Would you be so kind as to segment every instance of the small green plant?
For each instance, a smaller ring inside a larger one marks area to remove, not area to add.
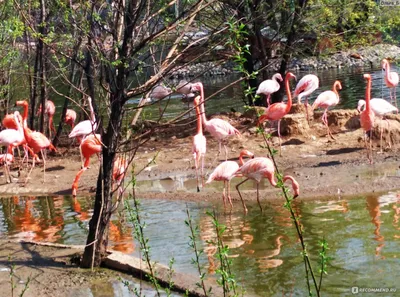
[[[239,293],[240,289],[242,292],[242,297],[245,291],[238,285],[235,279],[235,276],[231,270],[231,266],[232,262],[229,258],[229,247],[224,244],[222,237],[226,229],[226,225],[220,224],[216,216],[215,211],[212,212],[205,212],[210,217],[215,228],[216,234],[216,242],[210,242],[217,247],[217,251],[216,256],[220,263],[220,267],[215,272],[221,276],[216,282],[223,288],[223,296],[230,296],[235,297],[240,296]],[[233,292],[233,295],[229,294]]]
[[[198,273],[199,275],[200,281],[196,283],[197,286],[202,289],[205,297],[209,296],[210,293],[211,295],[212,288],[209,288],[209,290],[207,290],[204,282],[205,277],[205,273],[202,271],[200,263],[200,258],[201,256],[204,252],[204,250],[201,250],[197,247],[196,240],[199,234],[199,227],[197,226],[193,226],[192,217],[191,219],[190,213],[188,208],[186,209],[187,215],[187,220],[185,220],[185,224],[189,227],[191,234],[189,237],[190,241],[189,240],[189,245],[193,250],[195,256],[192,260],[192,264],[194,264],[197,268]]]
[[[8,256],[8,260],[10,264],[10,273],[9,273],[11,289],[11,297],[14,297],[14,291],[16,287],[16,283],[14,282],[15,270],[15,264],[11,262],[11,258],[12,257]],[[19,295],[19,297],[23,297],[26,291],[28,290],[30,281],[31,279],[32,278],[28,277],[24,287]]]

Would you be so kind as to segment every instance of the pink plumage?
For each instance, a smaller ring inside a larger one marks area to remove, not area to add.
[[[287,103],[283,102],[274,103],[267,108],[264,114],[260,116],[258,123],[260,124],[267,120],[271,121],[275,121],[278,120],[278,133],[280,144],[280,148],[281,146],[280,124],[280,120],[287,114],[288,114],[291,108],[292,104],[292,99],[290,89],[289,79],[292,78],[296,78],[294,74],[290,72],[288,72],[285,76],[285,85],[287,97]]]
[[[197,132],[193,139],[192,151],[195,163],[196,174],[197,184],[197,191],[199,191],[199,176],[198,172],[201,161],[201,182],[204,187],[204,177],[203,173],[204,167],[204,159],[206,152],[206,139],[202,131],[202,120],[200,114],[200,107],[199,109],[200,99],[198,95],[194,100],[194,104],[196,109],[197,123]]]
[[[77,115],[75,111],[71,109],[67,109],[65,117],[65,123],[71,126],[72,130],[74,127],[74,125]]]
[[[250,179],[255,180],[257,185],[257,201],[261,210],[262,210],[259,198],[259,184],[263,178],[268,179],[271,185],[275,187],[277,183],[274,179],[275,172],[275,168],[273,163],[271,159],[263,157],[257,157],[246,162],[236,173],[237,176],[243,176],[247,178],[237,185],[236,188],[238,192],[242,202],[243,206],[245,212],[247,212],[247,208],[241,194],[239,190],[239,186],[245,182]],[[299,185],[295,179],[291,176],[287,175],[283,177],[283,181],[289,180],[292,182],[292,186],[294,193],[293,199],[299,195]]]
[[[368,133],[372,130],[374,123],[375,114],[374,113],[371,109],[370,103],[371,89],[371,78],[370,74],[364,74],[364,77],[367,81],[367,86],[365,96],[366,105],[365,109],[360,115],[360,120],[361,126],[366,133]],[[372,135],[370,135],[370,140],[368,154],[367,156],[371,164],[373,163],[372,152]],[[366,137],[364,137],[365,144],[367,147],[366,141]]]
[[[327,115],[328,108],[337,105],[339,102],[339,95],[338,90],[341,90],[342,88],[340,81],[335,81],[332,90],[325,91],[320,94],[315,101],[312,106],[312,109],[319,108],[324,108],[325,110],[323,114],[322,119],[323,123],[326,125],[328,133],[328,137],[331,136],[334,140],[334,138],[329,128],[328,122]]]
[[[208,179],[206,183],[210,183],[215,180],[216,181],[224,181],[223,198],[224,205],[226,208],[226,199],[227,197],[232,209],[233,207],[230,194],[230,182],[231,180],[239,169],[239,165],[241,166],[244,164],[243,160],[243,156],[254,157],[254,154],[246,150],[242,150],[239,157],[239,164],[235,161],[225,161],[218,165],[211,174]]]
[[[396,88],[399,83],[399,74],[393,71],[390,71],[390,64],[388,60],[383,58],[382,63],[382,67],[384,71],[385,69],[385,74],[384,78],[386,86],[389,88],[389,95],[391,100],[397,108],[396,92]]]
[[[53,119],[55,112],[55,107],[54,103],[50,100],[46,100],[44,113],[47,115],[48,119],[48,123],[49,131],[54,131],[52,132],[56,133],[53,121]],[[42,109],[42,105],[40,105],[38,110],[37,115],[41,113]]]
[[[297,84],[294,93],[294,98],[298,96],[298,104],[300,104],[303,97],[307,97],[319,87],[319,80],[317,76],[312,74],[308,74],[308,75],[303,76]]]
[[[263,94],[267,97],[266,102],[268,107],[270,104],[270,95],[276,92],[280,89],[280,85],[278,81],[282,81],[283,79],[280,73],[277,73],[272,76],[272,78],[264,81],[260,84],[256,92],[256,94]]]
[[[216,119],[207,120],[205,113],[204,100],[204,91],[202,83],[198,82],[192,84],[192,91],[200,91],[201,95],[201,102],[200,107],[202,123],[206,131],[207,131],[218,141],[219,145],[219,153],[220,155],[222,141],[231,136],[237,135],[239,136],[242,134],[238,130],[231,125],[231,124],[224,120],[215,118]],[[228,155],[227,149],[225,143],[224,146],[225,150],[225,154],[226,160]]]
[[[91,97],[88,97],[88,101],[90,112],[90,120],[86,120],[78,123],[73,129],[70,133],[68,137],[70,138],[79,137],[83,137],[91,133],[94,133],[97,128],[97,123],[93,109]]]

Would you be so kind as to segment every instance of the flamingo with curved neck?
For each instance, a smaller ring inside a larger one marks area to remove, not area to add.
[[[203,84],[200,82],[192,84],[192,91],[200,91],[201,97],[200,108],[202,120],[202,124],[204,125],[205,130],[209,132],[219,143],[219,147],[218,156],[221,152],[221,145],[224,140],[229,137],[236,135],[240,136],[242,134],[238,130],[231,125],[231,124],[224,120],[216,118],[210,119],[212,120],[207,120],[205,113],[205,108],[204,91]],[[224,142],[225,154],[226,161],[228,157],[228,150]]]
[[[360,118],[361,126],[365,132],[364,138],[365,146],[367,147],[368,151],[367,156],[367,157],[371,164],[373,163],[372,152],[372,130],[373,128],[375,115],[371,108],[370,102],[371,90],[371,75],[369,74],[364,74],[364,79],[366,79],[367,83],[366,91],[365,96],[365,110],[360,114]],[[369,149],[368,149],[366,140],[367,134],[369,135]]]
[[[223,198],[224,206],[226,209],[226,199],[227,197],[230,204],[232,210],[233,206],[230,193],[230,182],[233,177],[235,177],[235,174],[238,170],[244,163],[243,157],[248,157],[253,158],[254,154],[247,150],[241,150],[239,157],[239,164],[234,161],[225,161],[218,165],[211,174],[206,182],[206,184],[211,182],[215,180],[216,181],[224,181]]]
[[[283,102],[274,103],[268,107],[263,115],[261,115],[258,121],[258,125],[268,120],[269,121],[274,121],[278,120],[278,132],[280,148],[280,154],[281,152],[281,143],[280,126],[280,122],[283,117],[290,112],[290,110],[292,106],[292,98],[290,90],[290,79],[292,78],[296,79],[296,77],[293,73],[289,72],[287,72],[285,76],[285,82],[284,80],[287,97],[287,103]]]
[[[396,88],[399,83],[399,74],[393,71],[390,71],[390,64],[388,60],[383,58],[382,63],[382,69],[385,70],[385,74],[384,78],[386,86],[389,88],[389,95],[391,100],[397,108],[396,89]]]
[[[277,183],[274,178],[275,172],[275,168],[273,163],[271,159],[264,157],[258,157],[248,161],[242,166],[238,170],[236,173],[237,176],[243,176],[247,178],[236,186],[237,190],[241,199],[244,210],[247,214],[247,208],[241,194],[239,190],[239,186],[244,183],[250,179],[256,181],[257,187],[257,201],[262,212],[262,207],[260,203],[259,196],[259,184],[263,178],[268,179],[270,183],[273,187],[277,187]],[[287,175],[282,178],[284,182],[288,180],[291,181],[294,195],[293,198],[296,198],[299,194],[299,184],[291,175]]]
[[[266,97],[266,102],[267,106],[270,106],[270,95],[276,92],[280,89],[280,85],[278,81],[282,81],[283,79],[280,73],[275,73],[272,77],[271,79],[265,80],[260,84],[256,92],[256,94],[264,94]]]
[[[329,107],[336,106],[339,102],[339,95],[338,90],[341,90],[342,88],[340,81],[336,80],[333,85],[333,86],[332,90],[325,91],[320,94],[315,101],[312,106],[312,111],[316,108],[324,108],[325,110],[321,118],[327,129],[327,135],[329,138],[329,136],[333,139],[335,139],[332,134],[329,128],[327,115],[328,109]]]
[[[204,187],[204,177],[203,173],[204,167],[204,159],[206,151],[206,139],[203,134],[202,127],[202,118],[201,118],[199,105],[201,104],[199,95],[194,100],[194,104],[196,109],[197,123],[197,132],[193,139],[192,151],[195,162],[196,175],[197,185],[197,191],[200,192],[199,185],[199,176],[198,172],[200,161],[201,163],[201,182]]]

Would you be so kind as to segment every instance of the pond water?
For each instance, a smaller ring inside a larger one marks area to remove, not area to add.
[[[248,203],[249,213],[244,216],[240,203],[235,203],[233,213],[225,213],[220,204],[214,205],[203,202],[192,202],[153,200],[142,200],[141,205],[141,215],[146,224],[145,233],[151,247],[152,259],[167,265],[171,257],[175,259],[174,269],[181,272],[196,274],[195,268],[191,263],[191,259],[194,255],[188,244],[190,232],[184,222],[187,218],[186,209],[189,210],[194,224],[199,226],[199,241],[205,252],[201,259],[204,270],[213,278],[218,262],[215,258],[215,246],[210,243],[215,237],[215,230],[210,217],[206,214],[206,210],[215,210],[220,222],[227,227],[223,237],[224,243],[229,246],[232,259],[232,268],[238,282],[244,286],[250,296],[305,296],[304,267],[300,254],[300,248],[291,219],[282,202],[262,202],[265,210],[262,214],[257,205]],[[306,237],[309,252],[313,257],[315,271],[318,272],[317,261],[320,240],[325,238],[329,245],[328,256],[332,258],[327,268],[328,274],[323,281],[323,296],[350,295],[351,287],[382,287],[397,288],[400,277],[398,248],[400,239],[400,199],[395,192],[390,192],[380,196],[372,195],[356,197],[352,199],[338,199],[331,201],[296,201],[294,205],[295,211],[300,215]],[[0,236],[70,244],[85,244],[89,219],[92,213],[92,197],[80,197],[76,199],[66,196],[53,197],[20,197],[4,198],[0,200]],[[138,244],[133,238],[131,226],[127,217],[122,212],[115,215],[110,226],[111,248],[139,257]]]
[[[365,98],[366,81],[363,77],[363,73],[370,73],[372,77],[372,98],[383,98],[389,100],[389,90],[386,86],[383,79],[384,75],[381,69],[375,68],[367,68],[355,67],[353,68],[348,68],[324,70],[309,72],[300,71],[293,73],[297,76],[297,81],[307,74],[312,73],[317,75],[320,80],[320,88],[315,91],[311,96],[309,102],[313,102],[321,92],[332,89],[333,84],[335,80],[340,80],[342,84],[342,89],[340,92],[340,103],[334,108],[341,109],[356,109],[358,100]],[[228,112],[234,110],[242,112],[247,102],[244,102],[241,83],[237,83],[221,92],[206,102],[206,110],[208,114],[217,114],[221,112]],[[207,97],[220,90],[240,77],[236,75],[227,75],[229,76],[205,77],[200,80],[204,83],[205,96]],[[182,110],[188,109],[188,103],[182,101],[180,95],[172,95],[163,117],[170,118],[175,117],[182,113]],[[148,118],[155,119],[159,116],[159,103],[154,105],[147,107],[145,111]],[[396,65],[392,65],[392,71],[400,72]],[[396,98],[400,99],[400,88],[397,88],[397,94]],[[293,92],[296,84],[292,83],[291,87]],[[138,102],[139,99],[135,99],[130,102]],[[163,103],[163,108],[167,103]]]
[[[343,88],[340,92],[340,102],[336,108],[354,109],[357,105],[357,101],[364,98],[366,84],[363,78],[363,73],[371,73],[372,77],[372,97],[377,97],[389,99],[389,90],[385,85],[383,79],[384,73],[379,68],[356,67],[348,68],[324,70],[309,72],[300,71],[294,72],[298,80],[305,75],[309,73],[316,74],[320,80],[320,88],[313,93],[310,98],[310,102],[313,102],[319,93],[332,88],[333,83],[336,79],[341,81]],[[242,88],[240,83],[236,83],[218,94],[206,102],[206,109],[208,114],[217,114],[221,112],[228,112],[232,110],[243,112],[247,102],[244,102]],[[204,83],[206,97],[220,90],[240,77],[233,74],[225,76],[205,77],[200,80]],[[191,102],[183,102],[180,95],[175,94],[168,100],[163,100],[161,106],[164,107],[168,104],[164,114],[164,118],[172,118],[181,114],[191,106]],[[147,106],[142,113],[146,118],[156,120],[159,116],[159,103]],[[64,98],[55,94],[50,97],[55,102],[56,108],[56,112],[54,120],[57,126],[62,109]],[[17,83],[14,87],[19,96],[28,96],[25,93],[28,88]],[[140,98],[134,98],[128,102],[132,107],[136,106]],[[59,84],[55,88],[61,92],[67,92],[64,85]],[[392,71],[399,71],[399,67],[392,63]],[[400,98],[400,88],[397,88],[397,98]],[[177,85],[179,81],[173,81],[170,86]],[[78,111],[80,110],[72,104],[71,107]],[[292,82],[292,91],[296,85]],[[126,116],[131,118],[131,115]]]

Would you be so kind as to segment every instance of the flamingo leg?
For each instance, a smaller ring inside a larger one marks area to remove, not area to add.
[[[197,155],[197,153],[194,159],[195,159],[196,178],[197,184],[197,192],[200,192],[199,183],[198,167],[199,159]]]
[[[41,153],[43,161],[43,167],[44,165],[43,174],[43,183],[45,183],[45,170],[46,166],[45,155],[43,151],[43,150],[42,148]]]
[[[271,94],[268,94],[267,97],[266,101],[267,105],[267,107],[270,106],[271,102],[270,104],[270,100]]]
[[[225,154],[225,161],[227,161],[228,153],[227,147],[224,142],[223,146],[224,144]]]
[[[201,154],[201,177],[202,187],[204,187],[204,154]]]
[[[230,207],[231,211],[233,207],[230,191],[230,180],[228,180],[227,182],[226,180],[227,186],[227,190],[228,196],[227,194],[228,200],[229,201],[231,208]]]
[[[224,181],[223,196],[222,195],[223,199],[224,207],[226,210],[226,181]]]
[[[309,121],[308,106],[308,99],[306,96],[305,101],[305,103],[304,103],[306,111],[306,116],[307,122],[309,125]]]
[[[249,178],[246,179],[238,184],[237,183],[236,188],[238,192],[241,199],[242,203],[245,213],[249,212],[248,211],[244,201],[241,194],[239,190],[239,186],[245,182],[249,180]]]
[[[72,186],[72,194],[74,198],[76,197],[77,193],[77,191],[79,180],[84,171],[88,170],[87,169],[87,167],[83,167],[85,168],[80,169],[76,175]]]
[[[391,140],[390,142],[391,135],[390,137],[391,131],[390,127],[390,123],[385,117],[385,121],[387,121],[388,133],[389,134],[388,137],[388,147],[391,148]]]
[[[35,159],[37,158],[33,157],[32,167],[31,168],[27,176],[25,181],[25,185],[26,185],[29,179],[31,173],[35,165]]]
[[[257,181],[257,201],[260,208],[261,212],[263,211],[259,198],[259,184]]]

